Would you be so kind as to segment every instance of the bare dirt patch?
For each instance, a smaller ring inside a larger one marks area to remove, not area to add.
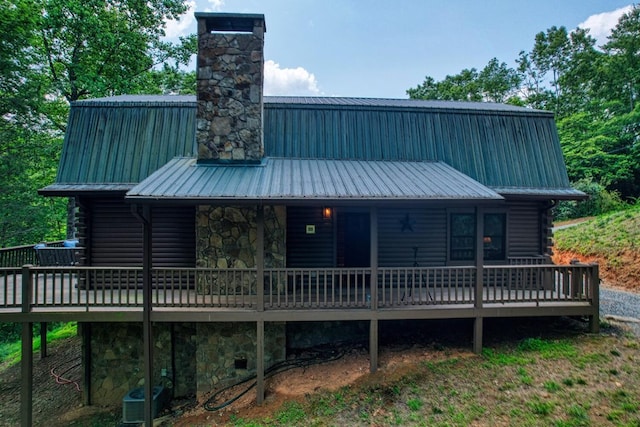
[[[576,260],[581,263],[598,263],[600,268],[600,275],[602,280],[606,285],[611,287],[640,292],[640,253],[633,251],[626,251],[616,256],[613,262],[601,256],[590,255],[586,256],[572,251],[556,251],[552,259],[555,264],[566,265]]]
[[[79,365],[80,347],[80,339],[76,337],[62,340],[49,348],[49,357],[40,358],[40,352],[34,352],[33,371],[33,425],[62,426],[69,425],[69,421],[64,415],[73,412],[82,406],[82,395],[76,386],[81,387],[81,369]],[[0,366],[0,422],[0,426],[15,426],[20,424],[21,378],[20,363],[9,366]],[[74,382],[61,385],[51,373],[52,370],[65,379],[69,379]]]

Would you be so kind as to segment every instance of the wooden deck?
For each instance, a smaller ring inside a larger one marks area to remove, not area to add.
[[[36,322],[63,321],[96,322],[141,322],[143,326],[144,370],[149,396],[153,377],[153,323],[158,322],[254,322],[256,326],[256,402],[261,403],[264,398],[264,381],[265,323],[270,322],[361,320],[369,322],[370,371],[375,373],[378,363],[378,325],[381,320],[473,318],[473,350],[478,353],[482,350],[483,319],[491,317],[588,316],[592,332],[597,332],[599,323],[599,278],[597,265],[507,265],[503,266],[408,268],[330,269],[224,269],[164,269],[73,267],[46,267],[0,268],[0,321],[22,322],[22,425],[31,425],[33,367],[32,324]],[[145,418],[152,419],[151,403],[146,401]]]
[[[475,267],[379,268],[373,281],[371,269],[274,269],[265,271],[260,285],[256,270],[166,269],[152,269],[151,309],[153,321],[233,321],[262,319],[269,321],[431,318],[568,315],[598,316],[598,271],[595,265],[520,265],[516,266],[485,266],[482,270],[482,281],[478,281]],[[21,269],[0,269],[0,319],[22,321],[76,320],[113,321],[140,320],[144,305],[142,268],[52,267],[26,267]]]

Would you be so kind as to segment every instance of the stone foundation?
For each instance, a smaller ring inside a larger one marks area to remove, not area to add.
[[[218,385],[225,385],[256,373],[256,339],[257,335],[255,323],[199,323],[197,326],[198,346],[196,354],[197,364],[197,395],[200,397],[214,388]],[[276,362],[284,360],[286,356],[285,323],[266,323],[265,328],[265,367],[267,368]]]
[[[92,403],[97,405],[120,404],[126,393],[133,388],[144,386],[144,365],[143,330],[142,323],[91,323],[91,393]],[[153,324],[154,342],[154,385],[161,385],[172,390],[172,396],[177,397],[192,395],[195,391],[196,365],[194,355],[196,348],[195,326],[191,324]],[[166,369],[167,377],[161,377],[161,369]]]
[[[153,325],[154,345],[153,377],[154,385],[161,385],[171,390],[173,397],[183,397],[195,394],[201,396],[221,384],[225,384],[256,372],[256,349],[257,335],[255,323],[183,323],[177,324],[162,323]],[[91,328],[91,399],[93,405],[120,405],[128,390],[144,385],[144,366],[143,329],[141,323],[92,323]],[[286,336],[284,323],[267,323],[265,327],[265,366],[267,367],[286,358]],[[168,373],[166,377],[160,376],[163,369]]]

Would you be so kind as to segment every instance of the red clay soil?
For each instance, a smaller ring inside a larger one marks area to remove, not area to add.
[[[555,264],[565,265],[570,264],[572,260],[577,260],[582,263],[598,263],[600,267],[600,276],[603,283],[607,286],[640,292],[640,253],[631,251],[626,252],[617,257],[616,261],[616,265],[612,265],[605,259],[595,256],[586,256],[570,251],[557,251],[552,258]]]

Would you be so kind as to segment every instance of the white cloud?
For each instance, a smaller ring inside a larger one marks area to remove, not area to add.
[[[578,25],[579,28],[589,29],[589,34],[595,38],[597,42],[596,45],[601,46],[607,42],[607,37],[611,34],[611,30],[617,25],[619,19],[622,15],[631,11],[633,6],[629,5],[610,12],[606,12],[589,16],[586,20]]]
[[[205,12],[216,12],[221,10],[225,3],[225,0],[207,0],[210,6],[207,8],[205,8]]]
[[[315,76],[311,73],[301,67],[293,68],[280,68],[280,65],[272,60],[266,60],[264,66],[264,95],[308,96],[321,95]]]
[[[189,0],[185,3],[188,5],[188,10],[181,16],[179,20],[173,20],[167,21],[165,30],[166,38],[176,38],[180,36],[185,36],[196,31],[195,26],[195,21],[194,12],[216,12],[221,10],[225,4],[225,0],[211,0],[203,1]]]
[[[195,22],[194,12],[196,4],[195,0],[190,0],[185,3],[188,5],[188,10],[177,20],[170,20],[166,22],[166,29],[165,27],[166,38],[175,38],[186,35],[188,33],[187,29]]]

